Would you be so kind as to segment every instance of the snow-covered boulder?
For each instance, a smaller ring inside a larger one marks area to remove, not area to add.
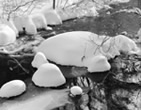
[[[37,14],[32,14],[31,17],[37,29],[44,29],[46,30],[51,29],[46,25],[48,25],[45,17],[42,13],[35,13]]]
[[[10,44],[15,42],[16,40],[16,34],[13,29],[11,29],[8,25],[2,24],[0,26],[0,44],[1,46]]]
[[[12,96],[17,96],[21,94],[26,91],[26,86],[24,82],[20,80],[13,80],[11,81],[6,83],[1,87],[0,92],[0,97],[7,98],[14,97]]]
[[[43,63],[33,75],[32,80],[34,83],[36,85],[40,87],[57,87],[62,85],[66,83],[66,80],[59,68],[54,64],[49,63],[45,63],[44,65]]]
[[[1,21],[2,23],[7,25],[11,28],[13,29],[16,34],[17,37],[18,35],[18,31],[14,24],[12,20],[6,21],[8,20],[2,19]]]
[[[113,39],[115,43],[115,44],[119,51],[125,52],[131,54],[140,54],[141,51],[133,40],[123,35],[118,35],[113,38]]]
[[[57,25],[62,24],[62,21],[59,14],[58,14],[56,10],[43,8],[43,10],[42,8],[40,13],[44,14],[45,17],[48,24],[51,25]]]
[[[45,56],[42,52],[37,52],[35,56],[34,57],[33,61],[31,63],[34,68],[38,68],[43,64],[48,63],[48,62]]]
[[[27,34],[31,34],[32,35],[37,34],[37,30],[35,25],[34,22],[33,22],[31,17],[29,16],[18,16],[20,17],[15,17],[13,20],[14,24],[18,31],[19,32],[23,32],[25,30]]]
[[[75,31],[71,32],[68,32],[56,35],[56,36],[49,38],[44,41],[37,47],[36,52],[40,52],[44,53],[47,59],[54,62],[58,64],[65,65],[75,66],[82,67],[86,67],[92,72],[92,69],[89,68],[91,68],[95,66],[94,64],[97,64],[97,65],[101,71],[103,70],[103,67],[99,65],[98,64],[100,62],[104,63],[101,65],[105,65],[109,62],[104,61],[107,59],[104,57],[99,57],[98,61],[94,58],[104,52],[100,52],[104,50],[100,49],[100,46],[103,41],[103,36],[101,36],[101,37],[96,34],[90,32],[84,31]],[[106,69],[109,69],[109,65],[107,65],[108,68]],[[94,70],[93,70],[94,73],[96,71]],[[101,70],[100,68],[101,67]]]
[[[75,96],[76,95],[82,95],[83,91],[81,87],[77,86],[72,86],[70,89],[70,93]]]

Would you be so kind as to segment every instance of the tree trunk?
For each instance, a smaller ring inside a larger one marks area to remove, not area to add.
[[[56,0],[53,0],[53,9],[55,9],[56,5]]]

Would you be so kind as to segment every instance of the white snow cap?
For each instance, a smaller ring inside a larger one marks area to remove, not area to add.
[[[8,25],[2,24],[0,26],[0,45],[2,46],[3,45],[7,45],[15,42],[16,40],[16,34]]]
[[[103,37],[101,37],[96,34],[90,32],[84,31],[74,31],[72,32],[68,32],[56,35],[56,36],[49,38],[44,41],[39,45],[35,51],[44,53],[47,59],[54,62],[58,64],[65,65],[75,66],[82,67],[86,67],[90,68],[94,67],[95,65],[93,64],[96,64],[98,66],[99,63],[96,63],[95,59],[94,57],[98,55],[101,55],[101,51],[98,47],[102,42],[103,41]],[[109,67],[109,66],[108,62],[106,62],[106,58],[104,57],[98,57],[100,62],[100,58],[102,58],[102,61],[105,62],[103,65],[106,64],[108,64],[107,67]],[[104,70],[102,69],[98,70],[100,71]],[[93,71],[95,72],[94,68]],[[91,60],[92,58],[92,62]],[[89,69],[91,70],[93,69]]]
[[[62,85],[67,82],[66,81],[66,80],[59,68],[54,64],[48,63],[44,63],[46,64],[42,64],[34,74],[32,78],[32,80],[34,83],[36,85],[40,87],[57,87]]]
[[[33,67],[38,68],[43,64],[48,63],[48,62],[45,56],[42,52],[37,52],[35,56],[34,57],[34,58],[31,64],[32,64]]]
[[[41,13],[43,13],[46,19],[47,23],[47,24],[52,25],[57,25],[62,24],[62,21],[59,15],[56,10],[52,9],[48,9],[45,7],[44,9],[44,6],[41,10]]]
[[[77,95],[81,95],[83,92],[82,88],[78,86],[74,86],[70,88],[70,93],[74,95],[74,96]]]
[[[20,80],[13,80],[11,81],[6,83],[1,87],[0,92],[0,97],[7,98],[14,97],[12,96],[17,96],[21,94],[26,90],[26,86],[24,82]]]

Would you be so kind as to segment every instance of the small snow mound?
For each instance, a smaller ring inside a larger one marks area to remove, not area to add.
[[[9,25],[2,24],[0,26],[0,45],[7,45],[15,42],[16,40],[16,33],[12,30],[13,29],[8,26]]]
[[[33,67],[38,68],[43,64],[48,63],[48,62],[45,56],[42,52],[37,52],[35,56],[34,57],[34,58],[31,64],[32,64]]]
[[[83,92],[82,88],[78,86],[74,86],[70,88],[70,93],[75,96],[76,95],[81,95]]]
[[[111,66],[107,60],[107,58],[105,56],[101,55],[97,55],[97,56],[90,58],[86,61],[86,65],[88,66],[88,71],[91,72],[102,72],[110,70]]]
[[[46,64],[42,64],[34,74],[32,78],[32,80],[34,83],[36,85],[40,87],[57,87],[62,85],[67,82],[66,81],[66,80],[59,68],[54,64],[48,63],[44,63]]]
[[[118,35],[113,38],[115,41],[115,43],[116,47],[120,50],[118,51],[127,52],[129,54],[136,53],[137,53],[137,55],[140,50],[136,44],[133,40],[123,35]]]
[[[6,83],[1,87],[0,92],[0,97],[7,98],[14,97],[12,96],[17,96],[21,94],[26,90],[26,86],[24,82],[20,80],[13,80],[11,81]]]

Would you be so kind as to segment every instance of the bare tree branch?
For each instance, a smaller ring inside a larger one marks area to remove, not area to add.
[[[21,8],[22,7],[29,5],[31,6],[35,1],[36,1],[38,0],[34,0],[26,2],[23,4],[22,3],[17,5],[18,6],[13,9],[9,11],[11,12],[8,13],[7,20],[9,20],[11,16],[11,14],[15,12]],[[27,8],[27,10],[28,10],[28,9]]]

